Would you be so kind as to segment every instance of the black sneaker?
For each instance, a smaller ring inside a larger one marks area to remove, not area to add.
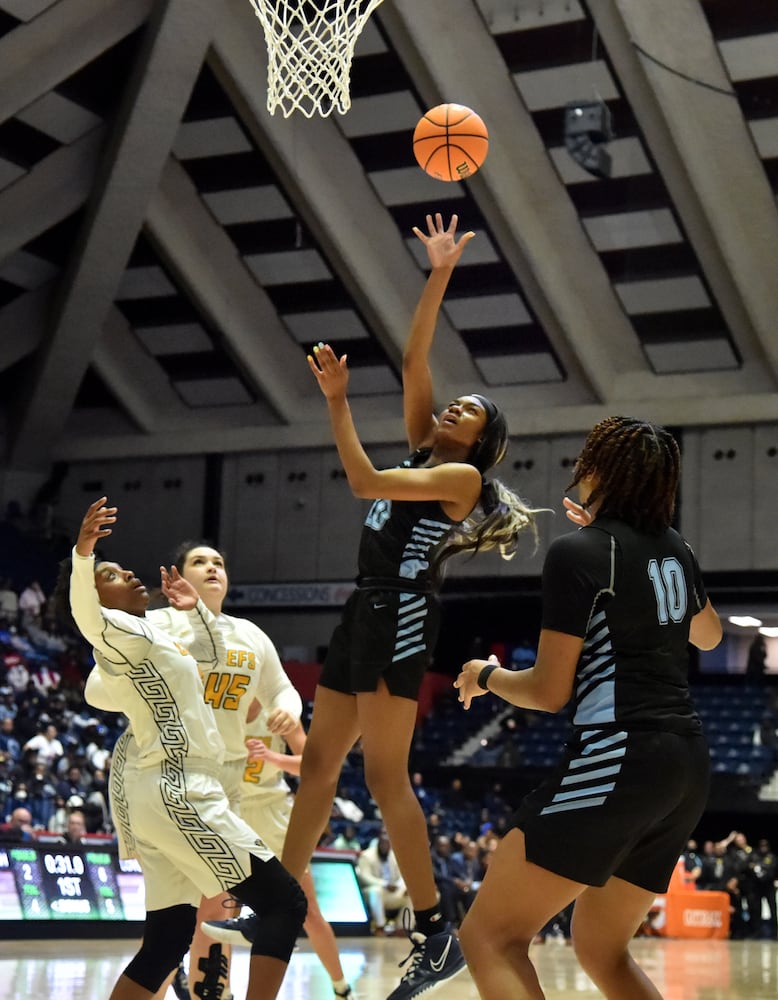
[[[399,985],[386,1000],[409,1000],[434,989],[456,976],[465,968],[466,963],[456,936],[449,929],[434,935],[426,936],[417,931],[409,932],[413,947],[411,953],[400,965],[405,965],[410,959],[410,966],[403,976]]]
[[[220,944],[213,944],[210,948],[208,957],[201,958],[198,964],[198,968],[204,975],[202,981],[196,983],[193,989],[194,994],[202,1000],[222,1000],[225,987],[225,981],[229,970],[227,958],[223,955]]]
[[[183,965],[178,966],[171,985],[177,1000],[191,1000],[188,978]]]
[[[205,934],[215,940],[226,944],[250,946],[253,942],[257,932],[258,919],[254,913],[247,917],[242,917],[219,921],[203,921],[200,926]]]

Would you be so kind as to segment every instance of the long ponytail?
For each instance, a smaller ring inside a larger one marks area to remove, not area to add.
[[[452,532],[438,553],[432,568],[438,576],[442,575],[443,565],[450,557],[460,553],[469,553],[473,556],[480,552],[497,548],[503,559],[511,560],[517,551],[520,533],[530,531],[534,541],[533,551],[537,547],[538,537],[536,514],[549,508],[532,508],[516,493],[498,479],[488,481],[484,480],[477,506],[468,518]]]

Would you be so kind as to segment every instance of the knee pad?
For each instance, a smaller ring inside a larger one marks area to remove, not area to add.
[[[141,947],[125,969],[124,975],[151,993],[156,993],[169,974],[176,969],[189,949],[196,926],[196,908],[187,904],[180,904],[159,910],[147,912]]]
[[[287,872],[275,857],[265,862],[251,856],[252,874],[247,880],[229,889],[231,893],[254,910],[258,919],[257,931],[250,954],[273,957],[288,963],[307,913],[307,901],[303,891],[295,879]]]

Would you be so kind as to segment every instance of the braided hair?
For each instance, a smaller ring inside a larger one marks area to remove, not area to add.
[[[670,526],[673,518],[680,475],[680,453],[677,442],[664,427],[631,417],[613,416],[601,420],[590,432],[575,466],[574,477],[568,489],[574,487],[584,478],[591,475],[595,477],[593,489],[586,502],[587,507],[599,501],[599,513],[616,517],[639,531],[649,534],[661,534]]]

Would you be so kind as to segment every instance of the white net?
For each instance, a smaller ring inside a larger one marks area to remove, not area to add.
[[[350,88],[350,74],[355,44],[369,16],[383,0],[250,0],[263,28],[268,51],[268,84],[267,107],[272,115],[279,107],[286,118],[297,110],[310,119],[316,114],[326,117],[334,111],[345,114],[351,105]]]

